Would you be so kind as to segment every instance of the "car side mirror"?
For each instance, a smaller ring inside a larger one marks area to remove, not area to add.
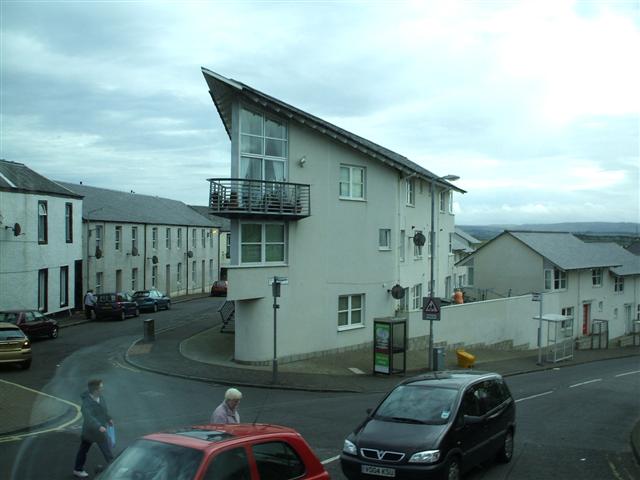
[[[469,425],[478,424],[484,422],[483,417],[478,416],[464,415],[463,420],[464,418],[464,423],[465,425]]]

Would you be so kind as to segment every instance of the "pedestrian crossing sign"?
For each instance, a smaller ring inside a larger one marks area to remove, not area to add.
[[[428,297],[423,297],[423,301],[422,316],[423,320],[431,320],[440,321],[440,298]]]

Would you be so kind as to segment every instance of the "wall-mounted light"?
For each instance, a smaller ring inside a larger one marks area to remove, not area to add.
[[[304,165],[306,162],[306,156],[302,156],[298,161],[298,163],[300,167],[304,167]]]

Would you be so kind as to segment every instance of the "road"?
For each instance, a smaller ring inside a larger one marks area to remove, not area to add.
[[[640,365],[637,357],[632,357],[509,377],[507,381],[517,402],[517,423],[515,459],[508,465],[492,464],[473,470],[466,478],[470,480],[564,478],[629,480],[640,479],[640,471],[630,450],[629,437],[632,425],[640,416]],[[124,322],[96,322],[63,329],[59,339],[34,342],[34,364],[30,371],[7,368],[0,369],[0,378],[36,389],[78,404],[88,378],[97,377],[104,379],[105,392],[117,424],[118,438],[116,453],[139,436],[153,431],[206,422],[213,408],[220,402],[226,387],[165,376],[137,370],[123,361],[122,352],[143,333],[140,319],[131,319]],[[381,394],[351,394],[300,392],[243,388],[244,397],[240,409],[243,421],[284,424],[295,428],[303,434],[334,479],[343,479],[336,457],[340,452],[344,437],[364,416],[366,408],[375,406]],[[60,431],[53,431],[14,442],[0,443],[0,478],[14,480],[69,479],[79,438],[79,424],[75,423]],[[155,318],[157,329],[169,328],[200,316],[212,317],[220,300],[207,298],[174,305],[171,311],[142,315]],[[87,470],[91,471],[102,459],[96,447],[89,454]]]

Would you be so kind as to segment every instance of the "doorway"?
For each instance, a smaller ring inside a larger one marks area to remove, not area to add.
[[[83,279],[82,275],[83,269],[83,260],[76,260],[74,264],[74,304],[73,308],[82,310],[84,308],[83,303]]]
[[[171,279],[170,275],[171,271],[170,266],[169,264],[166,265],[165,280],[166,280],[165,285],[165,291],[166,295],[171,295]]]
[[[588,335],[590,331],[590,310],[591,304],[587,303],[583,304],[583,312],[582,333],[584,335]]]

